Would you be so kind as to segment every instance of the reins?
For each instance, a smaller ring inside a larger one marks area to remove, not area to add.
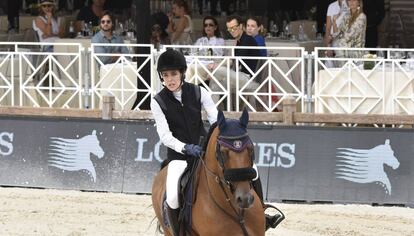
[[[231,183],[222,178],[209,169],[204,160],[203,157],[206,154],[204,153],[199,157],[201,161],[201,162],[204,167],[205,171],[205,175],[207,184],[207,188],[209,195],[209,196],[213,201],[214,204],[224,213],[231,219],[238,224],[239,224],[243,232],[244,236],[248,236],[248,233],[245,225],[244,216],[244,209],[240,209],[240,214],[233,205],[229,196],[223,185],[224,183],[230,190],[231,188]],[[219,204],[218,204],[210,190],[208,178],[207,173],[213,177],[216,182],[220,187],[225,196],[226,203],[227,202],[228,202],[230,206],[236,215],[237,216],[235,216],[228,212]]]

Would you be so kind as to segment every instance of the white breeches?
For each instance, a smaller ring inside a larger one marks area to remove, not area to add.
[[[168,165],[167,175],[166,186],[166,201],[168,205],[171,209],[175,209],[179,208],[178,195],[178,182],[181,175],[182,175],[184,171],[187,166],[187,162],[182,160],[172,160]]]
[[[172,160],[168,165],[167,173],[166,188],[166,201],[168,205],[171,209],[178,209],[179,207],[178,196],[178,182],[180,177],[183,173],[185,169],[187,166],[187,162],[182,160]],[[253,168],[254,168],[257,174],[253,181],[256,181],[259,177],[257,166],[253,163]]]

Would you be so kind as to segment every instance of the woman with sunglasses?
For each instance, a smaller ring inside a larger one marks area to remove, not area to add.
[[[204,35],[196,41],[195,45],[206,46],[224,46],[225,44],[224,40],[221,36],[221,33],[219,29],[218,22],[214,17],[210,16],[206,16],[203,20],[203,31],[202,35]],[[198,51],[198,55],[205,56],[223,56],[223,48],[207,48],[203,47]]]
[[[55,5],[54,0],[41,0],[40,5],[39,16],[34,20],[33,29],[37,32],[40,42],[54,42],[56,38],[58,38],[60,33],[63,33],[62,29],[59,29],[58,22],[55,13]],[[53,46],[46,46],[42,49],[45,51],[52,52],[53,50]]]

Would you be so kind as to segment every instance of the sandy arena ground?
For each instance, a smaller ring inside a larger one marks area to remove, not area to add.
[[[19,188],[0,188],[0,235],[53,235],[66,236],[101,235],[143,235],[160,235],[155,232],[155,224],[150,195],[139,195],[52,190],[27,189]],[[285,212],[287,219],[276,229],[268,231],[267,235],[300,236],[332,235],[339,236],[375,235],[388,236],[403,236],[414,235],[414,209],[398,207],[374,207],[363,205],[330,205],[276,204]]]

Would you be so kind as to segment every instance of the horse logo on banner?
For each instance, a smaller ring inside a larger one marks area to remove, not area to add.
[[[389,139],[387,139],[384,144],[379,145],[371,149],[338,148],[337,155],[338,160],[337,161],[336,178],[342,179],[358,183],[371,183],[378,182],[385,190],[388,195],[391,195],[391,191],[392,189],[390,181],[384,170],[384,163],[395,170],[399,167],[400,163],[394,155],[394,152],[391,148]]]
[[[96,134],[96,130],[93,130],[91,134],[83,137],[79,139],[68,139],[56,137],[50,137],[49,154],[49,165],[63,170],[70,171],[74,171],[87,170],[94,182],[96,182],[96,172],[92,162],[90,159],[90,153],[95,154],[98,158],[102,158],[104,156],[104,152],[100,144]]]

